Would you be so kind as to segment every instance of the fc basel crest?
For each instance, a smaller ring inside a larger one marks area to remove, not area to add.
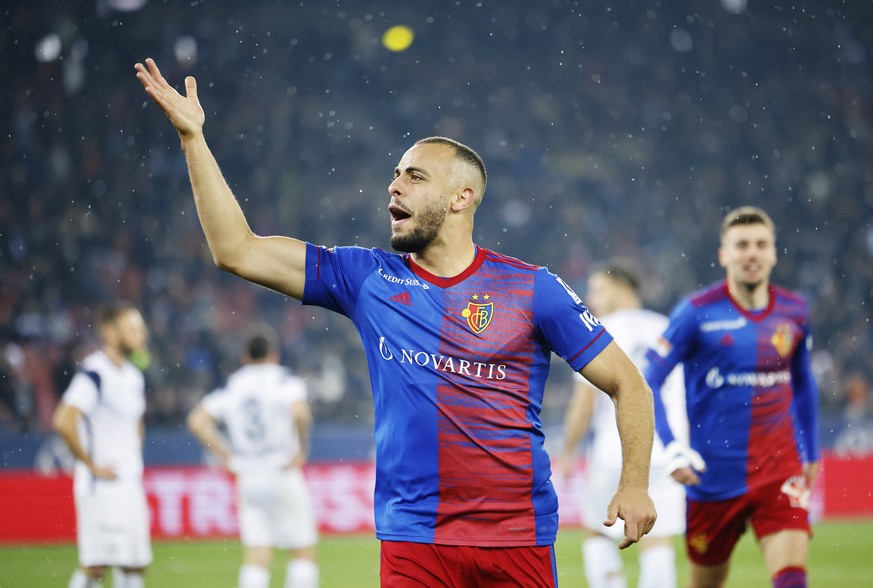
[[[468,325],[474,334],[481,334],[489,325],[492,319],[494,310],[494,303],[489,301],[490,295],[486,294],[480,298],[484,301],[479,303],[480,295],[473,295],[472,299],[461,313],[462,317],[466,318]]]
[[[777,326],[773,335],[771,338],[771,342],[776,350],[780,357],[785,357],[789,354],[793,347],[793,341],[794,337],[793,332],[789,324],[782,323]]]
[[[706,533],[701,533],[696,535],[689,540],[689,546],[695,551],[699,554],[704,554],[708,551],[709,542],[708,537]]]

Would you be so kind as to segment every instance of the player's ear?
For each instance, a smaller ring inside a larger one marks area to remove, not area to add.
[[[474,206],[476,200],[474,189],[468,186],[460,189],[452,198],[450,204],[453,212],[460,212],[463,210]]]

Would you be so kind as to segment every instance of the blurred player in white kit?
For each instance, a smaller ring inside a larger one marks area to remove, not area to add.
[[[623,537],[620,528],[603,526],[609,502],[621,473],[621,453],[614,406],[610,399],[577,374],[574,374],[574,393],[565,418],[565,437],[563,452],[558,461],[561,474],[566,478],[575,462],[576,447],[591,429],[592,437],[586,446],[587,478],[582,504],[582,521],[586,536],[582,548],[586,577],[590,588],[625,588],[627,584],[616,543]],[[626,260],[615,259],[597,268],[589,278],[586,300],[589,307],[636,365],[641,366],[646,352],[664,331],[668,322],[667,316],[642,308],[639,291],[640,279],[636,268]],[[656,435],[653,446],[649,486],[649,492],[659,515],[652,530],[641,542],[639,588],[675,587],[677,583],[673,539],[685,531],[684,488],[669,476],[668,457]],[[664,389],[664,399],[675,431],[688,430],[684,420],[684,391],[682,373],[677,369],[670,374]]]
[[[79,564],[68,584],[68,588],[88,588],[102,586],[102,581],[109,567],[116,568],[113,574],[115,588],[141,588],[144,584],[144,571],[152,560],[147,502],[142,483],[145,398],[145,379],[142,372],[128,358],[135,352],[144,351],[148,334],[142,315],[132,306],[120,304],[105,309],[99,314],[98,325],[102,346],[84,359],[65,392],[54,416],[53,425],[76,459],[74,479]]]
[[[260,324],[247,339],[242,367],[230,375],[225,386],[205,396],[188,416],[188,427],[201,443],[220,460],[221,464],[236,476],[241,541],[244,547],[243,564],[239,573],[238,588],[267,588],[270,583],[270,569],[274,547],[287,550],[289,557],[284,584],[286,588],[315,588],[319,582],[319,572],[315,558],[317,527],[313,508],[301,467],[306,459],[311,418],[305,382],[279,363],[280,355],[277,333],[271,328]],[[219,424],[224,426],[226,438],[219,429]]]

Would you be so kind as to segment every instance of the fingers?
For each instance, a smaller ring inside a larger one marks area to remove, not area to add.
[[[607,515],[602,524],[607,527],[610,527],[614,525],[618,518],[618,512],[619,510],[618,505],[614,499],[613,499],[608,506],[607,511]]]
[[[673,471],[671,475],[676,482],[685,485],[697,485],[700,483],[700,479],[692,468],[688,467],[679,468]]]
[[[162,75],[155,61],[151,58],[147,58],[146,63],[149,68],[151,75],[155,81],[162,89],[166,89],[175,92],[175,91],[169,84]]]
[[[140,81],[149,95],[156,100],[162,99],[162,94],[167,92],[172,93],[176,93],[175,89],[172,88],[162,75],[155,61],[151,58],[147,58],[144,65],[140,63],[134,64],[137,71],[137,77]],[[186,87],[188,82],[186,81]]]
[[[619,549],[624,549],[638,542],[647,534],[652,530],[655,522],[655,517],[647,516],[643,515],[642,518],[633,518],[629,517],[625,519],[625,526],[624,531],[625,537],[619,545]]]
[[[639,526],[633,522],[625,521],[625,537],[619,545],[619,549],[624,549],[638,542],[645,534],[645,532],[640,532]]]
[[[189,99],[197,100],[197,86],[195,78],[191,76],[187,76],[185,79],[186,95]]]
[[[196,80],[189,75],[185,80],[185,87],[186,97],[182,95],[164,79],[157,65],[153,59],[147,58],[145,64],[139,63],[135,64],[136,75],[150,98],[159,106],[182,137],[187,138],[201,136],[205,115],[197,97],[197,87]]]
[[[136,76],[150,97],[157,100],[157,82],[152,72],[145,65],[138,63],[134,65],[137,72]],[[153,64],[155,63],[150,58],[145,60],[147,65]]]
[[[651,531],[657,519],[657,513],[651,500],[645,492],[640,496],[633,492],[629,494],[620,492],[613,498],[607,509],[607,516],[603,523],[606,527],[611,527],[620,517],[624,522],[624,533],[625,537],[619,545],[619,549],[624,549],[641,540],[643,536]]]

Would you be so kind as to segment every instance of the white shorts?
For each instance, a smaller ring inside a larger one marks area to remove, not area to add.
[[[115,566],[135,568],[147,567],[152,561],[148,506],[141,480],[94,480],[87,483],[77,483],[74,488],[77,522],[77,537],[79,562],[83,567],[104,566]]]
[[[317,526],[313,507],[304,477],[300,469],[288,469],[275,472],[239,474],[237,478],[238,504],[241,542],[246,546],[270,546],[285,549],[296,549],[314,546],[318,541]]]
[[[609,503],[617,490],[621,469],[616,467],[600,468],[589,466],[586,472],[586,482],[583,486],[583,496],[581,506],[581,515],[583,526],[616,540],[624,538],[624,526],[620,519],[611,527],[604,526],[603,521],[606,517]],[[657,512],[657,520],[649,536],[656,537],[679,535],[683,534],[685,529],[685,494],[683,486],[664,473],[664,468],[653,465],[650,472],[649,491]]]

